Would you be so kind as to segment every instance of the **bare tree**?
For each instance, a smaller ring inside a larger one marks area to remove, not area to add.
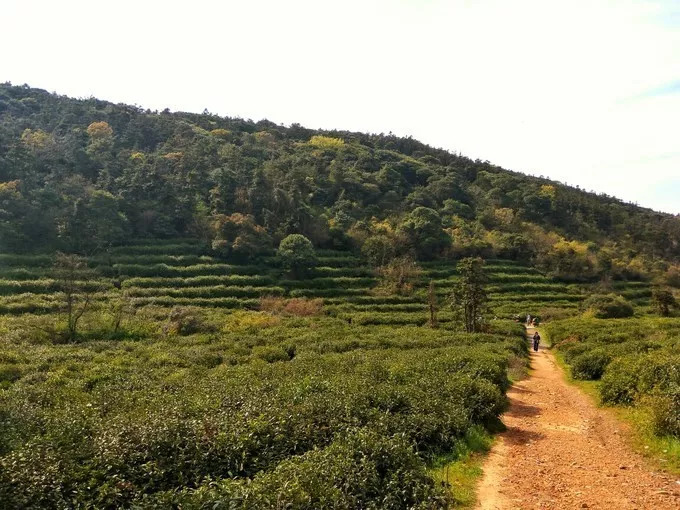
[[[379,268],[379,273],[382,277],[382,281],[380,287],[385,293],[395,293],[401,295],[409,295],[413,290],[414,285],[416,281],[421,275],[421,271],[413,258],[406,256],[393,259],[386,265]]]
[[[135,315],[136,309],[128,294],[124,291],[118,290],[115,297],[110,300],[110,306],[112,334],[114,335],[118,334],[121,328],[123,321],[126,317]]]
[[[430,316],[429,323],[430,327],[437,328],[438,326],[437,314],[438,308],[437,298],[435,290],[435,285],[433,280],[430,280],[428,288],[428,298],[429,312]]]
[[[95,274],[88,266],[85,258],[72,254],[57,253],[54,264],[54,275],[64,299],[63,308],[67,321],[66,341],[73,342],[77,339],[78,331],[78,322],[91,306],[93,295],[96,290],[97,286],[92,284]]]

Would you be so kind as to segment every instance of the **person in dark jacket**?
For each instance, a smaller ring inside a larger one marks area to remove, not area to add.
[[[538,332],[535,332],[533,336],[533,350],[537,352],[539,348],[540,338],[540,336]]]

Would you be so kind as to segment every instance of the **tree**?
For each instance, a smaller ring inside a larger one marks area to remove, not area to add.
[[[540,254],[538,262],[555,277],[561,279],[575,281],[592,279],[596,274],[596,269],[595,258],[590,249],[588,244],[576,241],[569,241],[562,239],[551,246],[550,249]]]
[[[399,231],[406,239],[410,249],[415,253],[418,259],[426,260],[434,258],[446,247],[450,245],[450,237],[443,231],[442,226],[441,218],[435,210],[425,207],[416,207],[405,219],[399,227]]]
[[[64,202],[59,219],[61,224],[60,233],[64,247],[70,251],[85,253],[98,252],[122,241],[127,231],[128,223],[126,216],[120,211],[120,200],[107,191],[99,190],[90,187],[82,177],[64,180],[62,198]]]
[[[136,309],[133,304],[133,303],[128,294],[120,290],[119,289],[115,296],[109,300],[111,323],[111,334],[115,336],[120,333],[125,317],[134,315],[136,313]]]
[[[407,295],[412,292],[415,280],[420,276],[421,271],[413,258],[409,256],[403,256],[392,259],[387,265],[381,267],[379,270],[382,280],[380,286],[384,292],[391,294]]]
[[[383,266],[390,262],[395,257],[396,251],[394,241],[384,234],[379,234],[368,238],[362,246],[361,251],[364,256],[372,266],[377,267]]]
[[[214,251],[223,257],[230,257],[242,260],[247,260],[272,252],[272,239],[263,227],[256,224],[253,216],[235,213],[231,215],[216,215],[212,224],[214,235],[212,246]]]
[[[312,244],[310,240],[301,234],[291,234],[284,238],[280,243],[277,255],[283,267],[291,272],[297,278],[304,277],[317,263],[317,258]]]
[[[78,334],[78,322],[90,307],[96,286],[88,285],[88,281],[95,274],[88,268],[86,259],[76,255],[71,254],[57,253],[54,265],[54,275],[63,296],[63,310],[66,316],[67,327],[66,336],[66,342],[75,342]]]
[[[672,292],[664,289],[656,288],[652,292],[652,300],[658,312],[661,316],[665,317],[669,316],[672,308],[677,308],[678,304]]]
[[[488,297],[485,288],[487,278],[483,268],[484,262],[481,258],[464,258],[456,266],[460,277],[453,290],[451,297],[453,311],[463,323],[466,332],[481,332],[484,322],[484,315],[487,311],[487,305]]]

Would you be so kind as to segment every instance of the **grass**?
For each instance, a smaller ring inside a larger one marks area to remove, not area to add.
[[[493,443],[493,436],[485,429],[477,426],[470,429],[464,437],[449,454],[438,457],[430,466],[430,474],[438,483],[447,486],[453,500],[453,507],[458,508],[472,508],[477,501],[476,487],[483,473],[482,467],[485,455],[490,449]]]

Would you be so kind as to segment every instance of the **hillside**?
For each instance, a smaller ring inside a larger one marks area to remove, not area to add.
[[[514,446],[495,458],[506,483],[531,471],[545,482],[540,493],[511,484],[519,501],[562,506],[617,500],[639,509],[638,499],[673,509],[679,499],[668,476],[639,467],[586,491],[571,459],[592,458],[594,472],[609,477],[591,440],[619,427],[568,383],[546,348],[530,354],[525,329],[518,321],[529,313],[551,322],[541,330],[574,380],[584,380],[605,405],[620,407],[656,463],[677,471],[680,461],[680,394],[677,290],[680,286],[680,218],[501,168],[391,135],[320,131],[200,114],[155,112],[93,99],[77,100],[8,84],[0,85],[0,508],[204,508],[326,510],[342,508],[445,509],[473,506],[482,460],[503,420],[510,426],[494,444]],[[616,437],[605,466],[638,462],[627,441]],[[487,469],[488,504],[512,494]],[[576,424],[570,436],[554,424],[566,416]]]
[[[360,252],[369,237],[390,255],[414,255],[418,260],[447,259],[468,255],[517,260],[537,266],[558,278],[587,281],[612,278],[637,279],[669,271],[677,280],[680,234],[680,219],[547,180],[507,171],[494,165],[429,147],[410,138],[279,126],[267,121],[255,122],[206,114],[159,112],[92,99],[76,100],[23,86],[0,85],[0,252],[68,251],[98,256],[131,239],[158,238],[194,238],[214,246],[217,257],[242,261],[269,255],[286,234],[302,233],[318,248]]]

